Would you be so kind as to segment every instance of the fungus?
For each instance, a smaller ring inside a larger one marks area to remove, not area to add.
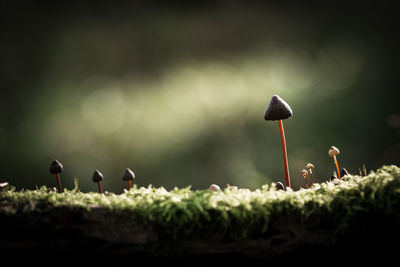
[[[339,167],[336,157],[340,153],[339,149],[334,146],[331,146],[328,152],[329,156],[333,157],[335,165],[336,165],[337,173],[339,181],[341,177],[340,173],[339,168]]]
[[[264,119],[268,121],[273,121],[278,120],[280,132],[282,146],[283,162],[284,166],[285,178],[286,187],[290,187],[290,177],[288,165],[286,145],[284,130],[283,125],[283,120],[292,117],[293,113],[289,105],[282,99],[278,95],[274,95],[271,99],[267,108],[264,114]]]
[[[133,171],[128,168],[126,168],[123,173],[122,177],[122,181],[123,180],[128,182],[128,190],[132,189],[131,188],[131,184],[134,178],[135,178],[135,173],[134,175]]]
[[[53,160],[55,161],[51,162],[49,170],[51,174],[55,174],[56,176],[58,187],[58,192],[61,193],[62,191],[60,176],[60,174],[63,170],[63,165],[57,160]]]
[[[215,192],[220,191],[220,187],[219,186],[215,184],[211,184],[209,188],[210,191],[214,191]]]
[[[313,184],[313,175],[312,170],[314,167],[314,165],[310,163],[309,162],[306,166],[306,167],[308,170],[310,174],[311,180],[310,186],[314,185]]]
[[[7,188],[9,185],[9,183],[7,182],[3,182],[1,183],[0,184],[0,190]]]
[[[275,186],[276,190],[285,190],[285,186],[282,184],[284,183],[278,182],[274,184],[276,185]]]
[[[101,194],[103,193],[103,192],[101,184],[101,182],[103,179],[103,174],[97,170],[95,170],[92,177],[93,182],[97,183],[100,195]]]
[[[306,189],[308,189],[307,179],[308,171],[304,169],[301,171],[301,173],[303,176],[305,181]]]

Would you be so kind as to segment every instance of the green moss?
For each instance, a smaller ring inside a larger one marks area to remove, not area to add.
[[[329,182],[314,185],[308,190],[290,191],[277,191],[274,186],[266,185],[259,189],[252,191],[245,189],[234,190],[230,189],[218,192],[211,192],[207,190],[197,190],[193,191],[189,188],[176,189],[169,191],[163,188],[142,188],[134,187],[120,195],[113,194],[83,193],[76,188],[72,190],[66,190],[61,194],[44,187],[34,190],[15,191],[14,189],[0,192],[0,204],[4,206],[11,203],[14,209],[0,209],[0,213],[6,213],[10,216],[14,216],[19,213],[28,213],[34,211],[43,204],[49,204],[50,206],[86,209],[89,213],[93,207],[100,206],[108,209],[116,216],[129,214],[133,220],[152,224],[159,234],[171,238],[180,238],[184,236],[208,235],[219,238],[239,239],[266,235],[271,228],[272,223],[280,218],[287,218],[291,216],[297,218],[292,223],[304,224],[317,221],[322,226],[336,234],[343,234],[353,230],[361,218],[367,218],[372,214],[379,215],[381,220],[386,219],[394,223],[400,223],[400,169],[396,166],[384,166],[378,170],[364,177],[351,175],[343,177],[339,186]]]

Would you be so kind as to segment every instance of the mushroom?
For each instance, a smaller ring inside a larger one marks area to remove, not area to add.
[[[4,182],[0,183],[0,190],[1,190],[8,187],[9,185],[9,183],[7,182]]]
[[[209,188],[210,191],[214,191],[215,192],[220,191],[220,187],[219,186],[215,184],[211,184]]]
[[[301,171],[301,173],[303,176],[305,181],[306,189],[308,189],[307,179],[308,171],[304,169]]]
[[[278,182],[274,184],[276,185],[275,186],[276,190],[285,190],[285,186],[282,184],[284,183]]]
[[[103,179],[103,174],[97,170],[95,170],[92,176],[92,178],[93,182],[97,183],[100,195],[101,194],[103,193],[103,192],[101,184],[101,182]]]
[[[128,182],[128,190],[132,189],[131,188],[131,184],[134,178],[135,178],[135,173],[134,175],[133,171],[128,168],[126,168],[123,173],[122,177],[122,181],[123,180]]]
[[[336,157],[340,153],[339,149],[334,146],[331,146],[328,152],[329,156],[333,157],[335,165],[336,165],[337,173],[339,181],[341,177],[340,173],[339,168],[339,167]]]
[[[49,170],[51,174],[55,174],[56,176],[58,187],[58,192],[61,193],[62,191],[61,183],[60,178],[60,174],[63,170],[63,165],[57,160],[53,160],[55,161],[51,162]]]
[[[264,119],[268,121],[273,121],[278,120],[280,132],[282,146],[283,162],[284,166],[285,178],[286,187],[290,187],[290,177],[288,165],[286,145],[283,124],[283,120],[292,117],[293,113],[289,105],[282,99],[278,95],[274,95],[271,99],[267,108],[264,114]]]
[[[314,185],[313,184],[313,175],[312,170],[314,167],[314,165],[310,163],[309,162],[306,166],[306,167],[308,170],[310,174],[311,180],[310,186]]]

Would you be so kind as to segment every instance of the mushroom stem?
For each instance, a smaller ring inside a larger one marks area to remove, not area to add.
[[[306,177],[304,178],[305,180],[305,184],[307,190],[309,188],[307,182]]]
[[[335,155],[333,156],[337,171],[338,178],[340,181],[341,176],[340,175],[339,166]]]
[[[62,190],[60,177],[59,173],[56,173],[56,177],[58,186],[58,192],[61,193],[62,193]]]
[[[311,181],[310,186],[314,185],[313,184],[313,176],[312,171],[313,170],[309,169],[310,177],[311,177]]]
[[[131,180],[128,180],[128,192],[131,188]]]
[[[97,182],[100,195],[101,194],[103,193],[101,182],[99,182],[101,181]]]
[[[280,131],[282,145],[283,161],[284,165],[285,177],[286,187],[291,187],[290,182],[290,178],[288,166],[287,155],[285,138],[283,124],[282,120],[278,120]]]

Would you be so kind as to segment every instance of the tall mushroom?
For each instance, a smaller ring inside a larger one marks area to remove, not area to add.
[[[97,183],[100,195],[101,194],[103,193],[103,192],[101,184],[101,182],[103,179],[103,174],[97,170],[95,170],[92,177],[93,182]]]
[[[333,157],[335,165],[336,165],[337,173],[339,181],[341,177],[340,173],[339,168],[339,167],[336,157],[340,153],[339,149],[334,146],[331,146],[328,152],[329,156]]]
[[[268,121],[273,121],[278,120],[280,132],[282,147],[283,160],[285,176],[286,187],[290,187],[290,178],[288,165],[286,145],[284,130],[283,125],[283,120],[292,117],[293,113],[289,105],[282,99],[278,95],[274,95],[271,99],[267,108],[264,114],[264,119]]]
[[[135,175],[132,170],[131,170],[128,168],[126,168],[123,173],[122,177],[122,181],[123,180],[128,182],[128,190],[130,190],[132,181],[135,177]]]
[[[63,165],[57,160],[53,160],[55,161],[51,162],[49,170],[51,174],[55,174],[56,176],[58,187],[58,192],[61,193],[62,193],[62,190],[60,178],[60,174],[63,170]]]

